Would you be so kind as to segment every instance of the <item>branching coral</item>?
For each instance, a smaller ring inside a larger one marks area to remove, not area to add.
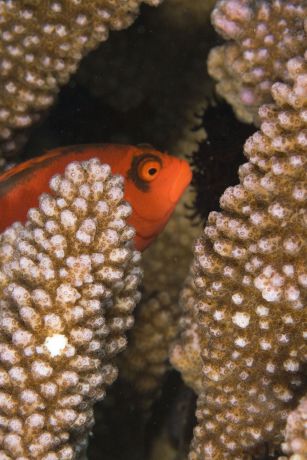
[[[290,454],[289,460],[307,460],[307,400],[306,396],[302,398],[298,406],[288,417],[286,428],[285,441],[283,445],[283,449],[285,453]],[[281,456],[279,460],[285,459],[286,458]]]
[[[24,129],[39,119],[40,113],[52,104],[60,86],[67,82],[70,76],[76,69],[81,58],[101,42],[107,39],[109,29],[118,30],[128,27],[136,16],[141,0],[62,0],[44,1],[28,0],[0,0],[0,25],[1,29],[0,62],[0,151],[6,156],[14,153],[25,141]],[[148,4],[155,5],[159,4],[161,0],[145,0]]]
[[[192,273],[196,299],[194,317],[198,321],[202,356],[202,384],[197,411],[198,426],[195,430],[190,460],[229,458],[239,460],[251,459],[258,446],[266,442],[276,445],[282,440],[281,431],[286,422],[287,415],[302,388],[303,364],[306,359],[306,305],[307,274],[306,269],[306,205],[307,182],[306,178],[307,78],[307,56],[288,60],[287,71],[292,84],[276,83],[272,86],[273,103],[260,108],[261,130],[249,138],[245,145],[245,153],[249,161],[239,169],[240,185],[228,188],[220,200],[222,212],[212,212],[202,236],[196,243]]]
[[[306,153],[304,134],[306,127],[306,80],[303,61],[298,59],[286,63],[290,56],[301,53],[306,35],[301,32],[305,3],[300,1],[224,1],[219,1],[213,22],[232,42],[211,53],[210,70],[221,73],[220,92],[226,87],[230,103],[234,97],[238,115],[252,121],[259,105],[271,100],[270,89],[275,80],[281,80],[293,86],[273,85],[275,103],[261,108],[262,131],[249,140],[245,149],[250,161],[240,169],[241,185],[227,191],[222,200],[223,212],[212,214],[203,236],[196,245],[195,261],[181,298],[184,313],[181,323],[185,331],[182,341],[173,348],[172,361],[183,372],[186,381],[200,394],[197,416],[198,422],[190,459],[216,458],[250,459],[255,447],[265,441],[280,443],[280,431],[295,400],[305,348],[300,335],[305,313],[297,296],[305,296],[306,278],[303,266],[306,232],[303,221],[303,194],[306,187],[302,164]],[[116,375],[113,357],[125,344],[123,333],[132,323],[131,311],[139,296],[136,291],[139,273],[136,268],[138,256],[125,241],[117,242],[114,233],[125,235],[125,230],[110,228],[122,224],[121,219],[99,213],[96,233],[93,238],[93,196],[121,186],[115,178],[104,179],[104,191],[99,191],[98,180],[87,187],[70,188],[69,181],[80,180],[69,176],[69,180],[53,183],[56,200],[42,198],[40,210],[31,213],[27,227],[16,226],[1,236],[1,315],[0,350],[1,378],[0,457],[53,459],[81,456],[92,421],[92,406]],[[33,123],[44,108],[51,104],[59,86],[67,80],[84,54],[105,38],[108,30],[128,25],[129,7],[136,11],[139,0],[93,2],[66,0],[50,2],[0,0],[4,62],[13,63],[13,70],[0,68],[0,77],[4,83],[0,99],[6,101],[0,116],[9,120],[0,121],[2,150],[7,156],[14,151],[25,126]],[[209,91],[197,78],[203,70],[199,57],[207,51],[198,4],[207,15],[207,2],[196,0],[191,7],[198,27],[185,29],[185,12],[190,0],[168,0],[164,12],[176,8],[161,37],[153,44],[153,30],[162,30],[161,24],[144,32],[142,23],[136,32],[136,57],[132,56],[124,39],[118,39],[118,55],[111,59],[123,80],[115,78],[111,67],[102,66],[103,97],[123,109],[127,104],[133,120],[142,120],[138,140],[153,142],[176,151],[191,152],[204,137],[201,116]],[[182,207],[158,243],[145,254],[145,300],[137,312],[136,327],[130,336],[130,350],[119,360],[123,377],[132,382],[142,394],[154,393],[167,366],[166,360],[170,341],[175,334],[180,313],[177,307],[177,291],[186,274],[194,231],[187,228]],[[39,18],[30,34],[22,17],[16,22],[17,4]],[[96,17],[97,3],[107,7],[110,16]],[[162,62],[167,72],[156,72],[152,62]],[[185,41],[190,42],[191,52],[177,53]],[[87,178],[95,164],[84,165],[81,173]],[[123,14],[128,23],[116,22],[117,14]],[[29,61],[20,63],[18,48]],[[194,44],[200,36],[199,47],[194,55]],[[51,45],[48,29],[58,46]],[[40,50],[43,60],[32,59]],[[227,15],[232,5],[237,16]],[[65,208],[67,203],[75,203],[72,211]],[[70,232],[73,225],[80,227],[78,232]],[[101,35],[95,36],[95,23]],[[247,37],[253,27],[256,35]],[[90,23],[82,25],[84,15]],[[274,30],[270,37],[269,21]],[[268,52],[275,58],[265,59]]]
[[[299,0],[261,0],[257,2],[250,0],[219,0],[213,12],[212,17],[213,24],[218,32],[229,41],[225,44],[212,50],[209,56],[208,63],[209,74],[217,80],[217,92],[227,100],[233,107],[238,118],[244,121],[259,123],[258,109],[263,103],[271,102],[271,85],[277,81],[289,82],[289,75],[286,64],[291,57],[302,54],[306,43],[306,35],[303,29],[303,22],[307,15],[307,5],[305,1]]]
[[[64,176],[54,176],[50,183],[53,195],[41,195],[39,208],[29,210],[27,225],[15,224],[0,236],[1,267],[0,272],[0,387],[0,446],[0,458],[7,460],[13,458],[50,460],[79,458],[86,447],[88,433],[93,423],[93,403],[104,397],[106,386],[113,382],[117,374],[113,359],[126,345],[125,331],[133,325],[132,311],[140,296],[137,290],[141,275],[139,266],[140,253],[133,249],[134,230],[125,223],[132,209],[123,199],[123,180],[121,176],[111,176],[109,165],[101,165],[97,159],[82,163],[72,163],[66,168]]]

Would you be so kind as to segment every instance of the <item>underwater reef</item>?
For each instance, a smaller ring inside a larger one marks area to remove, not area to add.
[[[0,105],[0,128],[1,154],[5,157],[14,155],[18,149],[22,147],[26,140],[24,129],[39,120],[42,111],[46,110],[53,103],[61,85],[65,84],[76,70],[80,61],[86,54],[108,38],[109,30],[120,30],[129,26],[137,16],[140,0],[121,1],[105,0],[67,0],[41,1],[31,0],[13,1],[0,0],[0,9],[1,41],[0,56],[1,60],[0,75],[1,90]],[[156,6],[160,0],[150,0],[146,2]]]
[[[244,121],[253,122],[259,125],[258,110],[263,103],[272,102],[271,87],[275,81],[291,81],[287,66],[287,62],[291,57],[304,54],[306,42],[303,24],[306,14],[306,6],[303,1],[259,1],[241,0],[227,1],[219,2],[212,15],[212,21],[215,28],[227,41],[223,46],[216,47],[211,51],[208,60],[209,74],[218,81],[216,88],[218,93],[226,99],[232,106],[238,118]]]
[[[97,160],[70,165],[51,181],[51,193],[42,195],[25,224],[15,223],[0,235],[0,460],[60,459],[117,460],[307,460],[306,354],[307,222],[306,216],[307,96],[307,0],[42,0],[0,0],[0,171],[34,157],[51,148],[73,144],[106,143],[148,144],[191,162],[193,180],[158,239],[140,255],[133,245],[134,230],[127,222],[132,209],[123,201],[125,182]],[[114,235],[114,220],[123,223]]]

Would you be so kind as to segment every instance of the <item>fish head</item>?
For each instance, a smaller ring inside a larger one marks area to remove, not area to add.
[[[191,181],[192,173],[188,162],[184,160],[156,150],[149,146],[131,147],[125,160],[125,167],[126,171],[125,176],[125,197],[132,207],[133,211],[131,216],[128,222],[133,225],[136,231],[135,241],[137,249],[142,250],[146,248],[164,228],[181,196]]]

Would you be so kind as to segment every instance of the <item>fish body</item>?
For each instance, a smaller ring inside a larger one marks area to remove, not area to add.
[[[125,179],[125,198],[132,207],[133,211],[128,221],[136,230],[135,245],[138,250],[144,250],[163,229],[182,194],[190,182],[192,176],[190,168],[187,162],[160,152],[149,146],[138,147],[126,145],[104,144],[96,145],[82,145],[59,148],[16,166],[0,176],[0,233],[16,221],[25,222],[27,218],[27,213],[30,208],[37,207],[39,196],[43,193],[50,193],[49,182],[52,176],[63,173],[67,165],[74,161],[84,161],[94,157],[98,158],[101,162],[109,164],[113,174],[121,174]]]

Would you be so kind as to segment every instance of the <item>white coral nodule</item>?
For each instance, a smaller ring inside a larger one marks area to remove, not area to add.
[[[63,176],[54,176],[50,183],[53,194],[41,195],[39,208],[28,211],[28,221],[24,226],[16,222],[0,236],[0,347],[0,459],[32,458],[69,460],[80,456],[86,447],[88,434],[93,422],[93,404],[105,396],[105,389],[118,375],[112,359],[126,344],[125,331],[133,325],[132,312],[140,297],[137,287],[141,281],[140,258],[133,245],[134,230],[126,224],[119,229],[110,228],[124,205],[122,177],[111,175],[110,166],[100,164],[98,159],[80,163],[75,162],[68,165]],[[98,212],[103,207],[105,212]]]

